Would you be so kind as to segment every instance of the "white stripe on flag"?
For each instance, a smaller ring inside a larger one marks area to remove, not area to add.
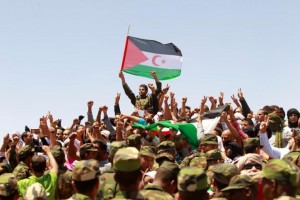
[[[182,58],[183,57],[174,55],[156,54],[152,53],[143,51],[144,55],[149,59],[144,62],[139,64],[142,65],[151,66],[153,67],[169,69],[181,69],[182,63]]]

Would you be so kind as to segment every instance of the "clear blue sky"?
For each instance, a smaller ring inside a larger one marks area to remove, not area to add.
[[[0,89],[1,93],[0,104],[0,135],[15,130],[23,131],[25,124],[34,129],[38,127],[39,117],[51,111],[55,118],[62,118],[64,126],[70,125],[72,119],[81,114],[85,115],[87,109],[86,102],[91,99],[95,101],[94,110],[95,116],[99,105],[108,105],[109,114],[113,116],[113,104],[116,93],[121,91],[121,111],[129,113],[133,109],[122,88],[118,73],[122,59],[126,33],[130,24],[130,35],[146,39],[152,39],[165,43],[174,42],[181,50],[184,57],[181,77],[168,81],[164,81],[163,85],[169,83],[178,101],[184,96],[188,96],[188,106],[197,107],[202,96],[217,96],[221,90],[225,93],[225,101],[231,101],[230,95],[237,93],[237,89],[241,87],[251,108],[255,111],[267,104],[277,104],[286,110],[292,107],[299,108],[300,93],[298,91],[298,82],[300,58],[300,25],[300,0],[234,1],[199,0],[181,1],[177,0],[153,1],[121,0],[111,1],[53,0],[49,1],[31,0],[22,1],[0,0]],[[133,91],[137,92],[139,83],[150,83],[154,80],[124,74]]]

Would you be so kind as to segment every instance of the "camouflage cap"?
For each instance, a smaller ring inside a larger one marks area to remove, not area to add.
[[[25,145],[25,146],[20,148],[18,152],[18,157],[21,158],[25,158],[30,155],[32,155],[33,151],[34,153],[34,149],[33,147],[29,145]]]
[[[154,150],[153,147],[149,146],[142,146],[140,150],[140,155],[143,156],[148,156],[154,158],[155,158]]]
[[[92,143],[86,143],[80,146],[80,151],[79,149],[80,153],[80,154],[84,154],[85,152],[92,151],[98,151],[93,145]]]
[[[161,161],[159,160],[165,159],[169,160],[171,162],[175,162],[175,156],[172,154],[168,152],[160,152],[162,153],[158,153],[155,160],[157,160],[155,161],[159,163]]]
[[[141,168],[141,164],[140,160],[139,151],[134,147],[125,147],[127,148],[122,148],[117,151],[113,159],[113,168],[118,171],[126,172],[135,171]]]
[[[37,183],[39,182],[35,183],[29,186],[26,190],[24,196],[24,200],[29,200],[42,199],[46,200],[48,198],[46,197],[50,195],[50,194],[46,192],[44,187],[39,183]]]
[[[200,145],[209,144],[213,144],[217,145],[218,143],[217,137],[213,134],[205,134],[204,136],[200,138],[200,143],[199,143]]]
[[[120,149],[126,147],[126,143],[123,141],[115,141],[110,144],[109,153],[109,157],[112,158],[114,157],[116,152]]]
[[[65,154],[63,150],[59,145],[56,145],[52,147],[51,152],[53,156],[56,160],[61,159],[65,157]]]
[[[296,166],[300,167],[300,151],[293,151],[291,152],[287,153],[289,154],[284,155],[283,159],[285,159],[289,161],[294,163]]]
[[[3,196],[9,196],[17,192],[17,181],[13,174],[11,173],[5,173],[0,176],[0,195]]]
[[[260,142],[259,138],[255,137],[256,138],[248,138],[243,141],[243,145],[245,150],[247,149],[259,147],[260,146]]]
[[[2,168],[2,174],[7,173],[12,173],[13,171],[13,170],[9,163],[5,162],[1,162],[3,163],[0,163],[0,168]]]
[[[77,162],[73,170],[72,177],[73,180],[78,181],[86,181],[94,179],[99,177],[100,175],[99,165],[98,161],[91,159],[89,160],[84,160]]]
[[[172,173],[176,178],[180,170],[179,165],[173,162],[165,161],[164,161],[158,169],[157,172],[160,169],[164,169],[170,172],[171,173]]]
[[[263,168],[263,177],[271,180],[275,180],[278,182],[291,184],[292,186],[296,186],[297,184],[297,174],[299,169],[292,163],[287,160],[275,159],[271,159]]]
[[[244,175],[237,175],[233,177],[232,177],[230,181],[228,186],[221,190],[223,192],[229,191],[232,190],[240,189],[244,189],[248,187],[252,187],[256,185],[257,184],[250,176]]]
[[[211,168],[211,171],[214,172],[214,178],[219,182],[228,185],[230,181],[230,179],[234,176],[239,174],[238,168],[233,164],[221,163],[223,164],[220,164],[216,165]]]
[[[128,137],[126,141],[127,141],[127,146],[135,147],[136,146],[141,145],[141,135],[137,134],[133,134],[129,136]]]
[[[206,157],[201,155],[197,156],[196,156],[190,160],[189,166],[192,167],[192,166],[197,167],[199,167],[205,169],[207,165]]]
[[[185,167],[180,170],[178,177],[178,182],[177,187],[179,191],[194,192],[194,191],[205,190],[208,188],[207,176],[204,169],[195,167]]]
[[[158,153],[159,153],[166,150],[175,150],[175,143],[171,141],[165,141],[161,142],[157,147],[158,149]]]
[[[214,150],[209,150],[211,151],[206,152],[205,156],[207,161],[216,161],[222,159],[222,157],[221,153],[219,149],[212,149]]]

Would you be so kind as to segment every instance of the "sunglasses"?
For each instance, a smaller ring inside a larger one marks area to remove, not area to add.
[[[248,170],[253,168],[254,167],[259,170],[262,170],[262,165],[260,164],[246,164],[243,169],[244,169]]]

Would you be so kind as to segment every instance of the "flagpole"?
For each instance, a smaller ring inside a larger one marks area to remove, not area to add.
[[[123,69],[126,56],[127,53],[128,39],[130,29],[130,25],[129,25],[127,34],[126,38],[125,47],[123,55],[122,63],[120,71]]]

